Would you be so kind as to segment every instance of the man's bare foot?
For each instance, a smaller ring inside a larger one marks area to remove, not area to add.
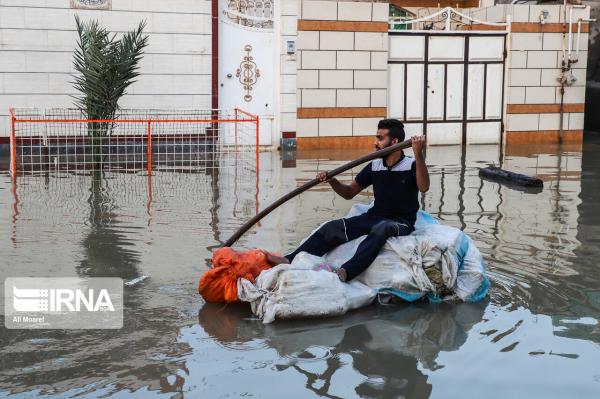
[[[278,256],[271,253],[265,250],[260,250],[266,255],[268,263],[274,266],[281,264],[288,264],[290,263],[288,259],[282,256]]]
[[[347,272],[344,268],[340,268],[335,271],[335,272],[338,276],[341,282],[346,282],[347,278]]]

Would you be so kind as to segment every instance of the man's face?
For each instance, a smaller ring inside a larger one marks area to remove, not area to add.
[[[375,136],[375,140],[374,145],[376,150],[380,150],[395,144],[399,141],[398,140],[394,138],[395,139],[390,140],[389,136],[389,129],[378,129],[376,134]]]

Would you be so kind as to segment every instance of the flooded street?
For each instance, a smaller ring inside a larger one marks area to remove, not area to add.
[[[288,397],[491,398],[524,397],[565,398],[570,397],[597,398],[600,391],[600,275],[597,264],[600,254],[600,141],[586,142],[583,153],[576,147],[563,146],[509,148],[502,154],[498,146],[429,147],[426,157],[431,177],[431,187],[421,200],[423,208],[443,223],[463,229],[474,240],[484,256],[492,283],[489,298],[477,304],[439,305],[423,303],[392,306],[374,305],[336,318],[278,322],[266,326],[254,318],[247,305],[205,304],[197,292],[198,277],[208,268],[211,253],[259,209],[312,178],[317,171],[332,169],[370,150],[303,152],[296,155],[267,152],[260,153],[260,175],[229,169],[211,173],[157,172],[150,183],[145,175],[108,173],[102,181],[94,181],[88,176],[22,176],[14,186],[7,171],[0,171],[0,280],[10,277],[119,277],[128,280],[147,275],[151,277],[132,287],[125,287],[124,327],[120,330],[7,330],[0,319],[0,397],[129,397],[220,398],[244,396],[270,398]],[[283,252],[290,250],[323,221],[344,216],[355,202],[367,203],[373,198],[370,189],[351,201],[344,200],[323,183],[274,211],[238,241],[236,248],[262,248]],[[544,179],[543,192],[526,192],[479,178],[478,169],[491,164]],[[341,181],[350,181],[361,168],[342,174]]]

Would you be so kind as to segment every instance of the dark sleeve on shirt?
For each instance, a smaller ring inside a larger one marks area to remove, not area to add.
[[[411,177],[413,182],[415,186],[417,185],[416,172],[416,160],[412,162],[411,169]]]
[[[363,189],[369,187],[372,183],[372,166],[371,162],[368,164],[356,175],[355,180]]]

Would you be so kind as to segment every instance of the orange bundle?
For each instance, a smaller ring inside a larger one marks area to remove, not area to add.
[[[212,258],[213,268],[205,272],[200,279],[198,289],[199,292],[207,302],[236,302],[239,300],[237,292],[237,280],[241,277],[253,282],[262,271],[271,267],[267,260],[266,254],[259,250],[253,250],[241,252],[237,252],[227,246],[214,251]]]

